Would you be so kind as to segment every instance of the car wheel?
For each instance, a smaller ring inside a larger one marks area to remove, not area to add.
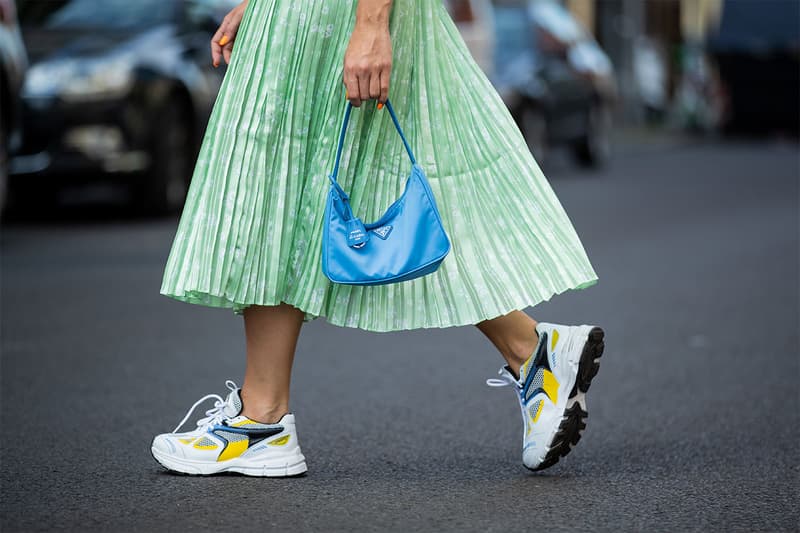
[[[612,121],[610,107],[601,103],[596,103],[590,108],[587,119],[587,130],[584,136],[574,145],[574,153],[577,160],[581,165],[589,167],[600,167],[607,163],[611,154],[611,131]]]
[[[527,143],[529,149],[536,160],[540,165],[547,158],[549,145],[548,140],[548,128],[545,116],[541,110],[535,107],[525,106],[519,114],[520,128]]]
[[[191,176],[192,141],[190,116],[186,106],[181,99],[171,99],[155,115],[154,122],[157,126],[153,133],[151,153],[153,164],[139,193],[139,204],[145,212],[157,214],[166,214],[175,212],[182,207],[186,197]]]

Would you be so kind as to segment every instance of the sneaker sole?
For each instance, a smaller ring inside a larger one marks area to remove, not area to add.
[[[533,471],[540,471],[552,466],[572,450],[581,438],[581,433],[586,427],[586,421],[588,414],[585,397],[592,380],[599,371],[599,359],[602,355],[604,350],[604,331],[598,327],[594,327],[589,331],[587,340],[582,351],[575,383],[570,393],[561,422],[552,440],[544,460],[537,466],[529,469]]]
[[[219,463],[210,463],[177,458],[171,456],[151,447],[151,453],[156,461],[169,471],[190,475],[203,476],[225,473],[238,473],[243,475],[261,477],[289,477],[301,475],[308,471],[304,456],[300,453],[278,459],[273,460],[268,463],[248,463],[245,459],[235,458]]]

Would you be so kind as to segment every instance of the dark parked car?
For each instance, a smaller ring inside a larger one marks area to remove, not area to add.
[[[764,134],[776,131],[795,135],[800,134],[800,3],[796,0],[775,0],[768,2],[755,2],[744,0],[728,0],[723,5],[722,18],[717,32],[710,38],[709,49],[718,66],[725,102],[723,126],[727,132]]]
[[[27,66],[27,58],[17,19],[14,0],[0,0],[0,213],[4,209],[6,200],[9,154],[17,150],[21,141],[21,132],[22,114],[19,96]]]
[[[608,57],[565,8],[553,1],[539,0],[525,3],[507,2],[495,4],[494,16],[496,30],[495,67],[492,80],[521,129],[534,156],[540,161],[546,158],[548,147],[555,144],[567,144],[571,146],[579,162],[585,165],[600,165],[607,160],[610,150],[611,111],[616,95],[613,67]]]
[[[43,195],[56,193],[61,185],[101,181],[131,185],[137,200],[148,211],[167,212],[181,207],[205,128],[224,73],[224,67],[215,70],[211,65],[209,41],[227,11],[239,2],[231,0],[21,0],[19,7],[23,35],[31,62],[22,93],[25,133],[20,153],[11,160],[11,199],[29,196],[41,203]]]

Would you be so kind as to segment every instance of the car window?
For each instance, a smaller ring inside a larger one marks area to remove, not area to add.
[[[19,18],[22,25],[49,28],[71,28],[90,27],[115,28],[136,27],[160,24],[171,20],[174,14],[175,4],[172,0],[23,0],[19,6]]]

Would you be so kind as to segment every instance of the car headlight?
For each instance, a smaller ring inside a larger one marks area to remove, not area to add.
[[[26,97],[38,98],[55,96],[59,93],[64,79],[73,76],[74,65],[75,61],[66,61],[62,60],[32,65],[26,73],[22,90],[22,95]]]
[[[108,99],[124,95],[129,91],[134,82],[131,60],[125,57],[90,59],[73,59],[53,61],[37,64],[31,67],[27,74],[22,95],[29,97],[60,97],[69,101]]]

